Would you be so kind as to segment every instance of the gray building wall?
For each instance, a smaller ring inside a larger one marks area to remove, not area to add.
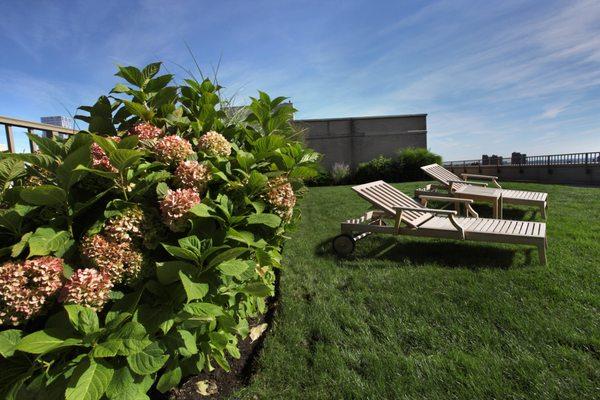
[[[324,155],[322,165],[329,170],[335,162],[343,162],[354,168],[360,163],[368,161],[380,155],[388,156],[394,156],[399,149],[410,147],[427,147],[426,113],[411,115],[318,119],[297,120],[293,121],[298,127],[304,130],[305,141],[309,147]]]

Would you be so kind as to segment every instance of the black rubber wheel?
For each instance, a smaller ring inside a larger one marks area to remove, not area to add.
[[[337,255],[342,256],[342,257],[347,256],[353,252],[355,248],[355,240],[351,235],[347,234],[343,234],[336,236],[333,240],[333,248]]]

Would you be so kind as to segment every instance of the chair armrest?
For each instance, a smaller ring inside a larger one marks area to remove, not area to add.
[[[453,184],[457,184],[470,185],[487,187],[488,184],[486,183],[476,182],[464,181],[452,180],[447,181],[452,185]]]
[[[466,180],[466,178],[487,179],[490,180],[496,180],[499,178],[495,176],[482,175],[474,174],[463,173],[462,172],[461,177]]]
[[[422,199],[436,201],[442,201],[458,203],[473,203],[472,199],[461,198],[449,197],[440,196],[424,195],[420,195],[419,198]]]
[[[412,207],[394,207],[395,212],[396,211],[411,211],[416,212],[429,213],[443,215],[456,215],[457,211],[452,210],[432,209],[428,208]]]
[[[497,181],[498,177],[494,176],[471,174],[463,173],[461,175],[465,181],[466,182],[470,176],[470,178],[471,178],[487,180],[491,181],[497,188],[501,188],[501,186]],[[477,184],[474,182],[469,182],[469,184]]]

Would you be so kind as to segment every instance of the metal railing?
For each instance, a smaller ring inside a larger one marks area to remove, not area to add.
[[[0,116],[0,125],[4,125],[4,131],[5,129],[7,147],[6,151],[13,152],[16,150],[14,137],[13,128],[24,128],[29,133],[35,134],[36,132],[40,132],[46,137],[56,137],[60,135],[71,135],[77,133],[77,131],[72,129],[41,123],[16,119],[7,117]],[[28,138],[30,151],[33,152],[36,150],[36,145]]]
[[[444,166],[454,167],[479,166],[546,166],[569,165],[600,165],[600,152],[588,152],[584,153],[571,153],[546,155],[524,156],[520,157],[513,163],[510,157],[504,157],[496,159],[484,164],[481,159],[477,160],[471,160],[449,161],[444,162]]]

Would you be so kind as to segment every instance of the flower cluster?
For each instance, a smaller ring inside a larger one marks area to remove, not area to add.
[[[176,232],[183,231],[186,226],[186,215],[193,206],[200,203],[201,201],[200,195],[193,189],[177,189],[175,190],[169,190],[164,198],[160,203],[160,207],[162,215],[163,221],[172,231]]]
[[[92,165],[93,168],[99,169],[110,172],[118,172],[115,167],[111,165],[109,157],[106,153],[97,143],[93,143],[90,148],[91,151]],[[116,142],[120,142],[121,138],[116,136],[108,138]]]
[[[296,203],[296,197],[291,185],[284,176],[279,176],[268,181],[267,186],[267,191],[265,195],[266,200],[270,205],[274,207],[276,213],[284,220],[289,221],[293,214],[293,209]]]
[[[47,305],[62,286],[63,261],[59,258],[46,256],[28,260],[23,262],[7,262],[0,266],[0,324],[17,326],[44,312]]]
[[[128,208],[119,215],[110,218],[104,225],[104,232],[109,239],[117,243],[124,242],[131,242],[135,239],[141,239],[145,216],[143,210],[138,206],[133,206]]]
[[[151,124],[147,123],[138,123],[131,128],[128,132],[129,135],[137,135],[140,140],[149,140],[158,138],[163,135],[163,131],[159,128]]]
[[[231,153],[231,145],[224,136],[214,131],[209,131],[200,137],[198,143],[199,148],[206,153],[213,156],[223,156],[228,157]]]
[[[181,161],[175,171],[175,180],[177,185],[181,188],[196,189],[200,192],[204,192],[207,184],[211,179],[212,175],[209,165],[199,163],[196,161]]]
[[[154,147],[154,151],[159,160],[166,163],[176,163],[185,160],[189,155],[193,154],[193,150],[191,144],[185,139],[175,135],[167,136],[159,140]]]
[[[113,286],[110,277],[107,273],[89,268],[76,270],[63,287],[60,293],[59,301],[66,304],[74,304],[91,307],[97,311],[102,309],[103,305],[107,302],[110,291]]]
[[[100,233],[89,237],[85,237],[82,241],[81,248],[81,252],[84,258],[89,264],[108,276],[114,285],[119,283],[130,284],[134,283],[140,278],[144,264],[144,259],[142,253],[136,250],[132,243],[127,241],[120,242],[111,240]]]

